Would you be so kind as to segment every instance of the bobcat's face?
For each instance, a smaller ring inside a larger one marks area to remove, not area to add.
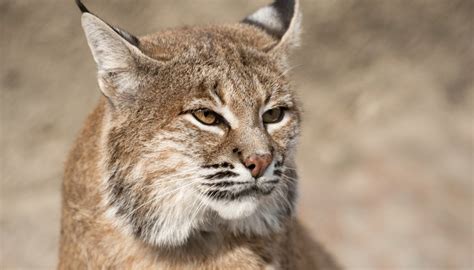
[[[295,19],[281,25],[280,40],[252,25],[266,26],[256,19],[266,18],[269,8],[278,13],[278,2],[245,19],[248,23],[229,26],[184,29],[156,34],[137,39],[124,32],[105,25],[94,16],[87,13],[83,15],[83,25],[99,69],[99,83],[104,94],[109,100],[104,126],[102,143],[104,178],[104,196],[110,217],[139,238],[150,244],[164,246],[176,246],[182,244],[199,231],[229,231],[235,234],[268,234],[280,229],[283,222],[292,214],[296,189],[296,175],[294,165],[294,151],[299,130],[300,112],[286,77],[287,68],[284,62],[286,45],[282,43]],[[123,39],[102,45],[101,41],[115,35]],[[121,55],[107,52],[108,47],[115,48]]]

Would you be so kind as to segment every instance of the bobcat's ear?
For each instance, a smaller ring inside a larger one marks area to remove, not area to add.
[[[81,18],[82,26],[94,59],[97,65],[99,84],[102,92],[106,96],[114,103],[122,101],[133,100],[135,93],[139,90],[140,82],[143,80],[140,66],[144,64],[151,64],[153,60],[141,52],[138,47],[139,41],[136,37],[120,29],[111,26],[96,16],[89,12],[81,2],[78,0],[76,2],[83,13]]]
[[[299,7],[299,0],[276,0],[275,2],[258,10],[244,19],[243,22],[260,28],[277,39],[279,41],[274,45],[266,50],[270,51],[279,51],[289,49],[298,46],[300,42],[301,24],[301,13]]]

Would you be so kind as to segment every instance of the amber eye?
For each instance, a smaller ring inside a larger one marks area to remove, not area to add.
[[[199,110],[192,112],[192,115],[200,122],[206,125],[216,125],[220,123],[220,116],[216,113],[210,110],[204,109],[200,110]]]
[[[262,117],[263,121],[263,123],[268,124],[276,123],[281,121],[283,118],[285,113],[283,108],[279,107],[277,108],[271,109],[265,112]]]

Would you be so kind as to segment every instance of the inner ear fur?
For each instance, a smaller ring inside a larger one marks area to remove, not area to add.
[[[83,12],[81,19],[82,26],[86,36],[87,41],[97,66],[99,85],[103,94],[114,104],[124,101],[128,101],[133,100],[135,95],[140,88],[140,84],[146,75],[143,71],[145,65],[149,67],[154,66],[159,66],[160,62],[147,56],[138,48],[139,42],[138,38],[119,28],[113,27],[95,15],[89,12],[79,1],[83,8],[79,6]]]

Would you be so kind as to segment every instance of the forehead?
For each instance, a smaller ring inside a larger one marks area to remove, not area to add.
[[[153,58],[160,58],[164,56],[171,57],[178,55],[184,55],[196,50],[203,54],[207,52],[214,53],[216,49],[222,48],[226,48],[226,45],[238,47],[248,47],[258,49],[266,48],[276,43],[275,39],[254,27],[246,24],[231,24],[227,25],[200,27],[186,27],[167,30],[144,36],[140,38],[140,48],[144,53]]]
[[[176,77],[174,85],[180,84],[181,88],[193,97],[198,97],[212,99],[218,98],[224,105],[235,107],[254,107],[265,102],[273,95],[279,95],[286,91],[286,82],[283,71],[275,60],[262,50],[275,42],[271,37],[250,26],[239,25],[233,25],[213,27],[195,27],[161,32],[141,38],[141,49],[149,56],[156,59],[171,62],[163,72],[168,73],[166,77]]]
[[[209,61],[204,62],[198,61],[197,62],[191,61],[190,65],[196,66],[199,71],[194,74],[190,74],[191,79],[197,82],[201,82],[198,87],[193,87],[190,93],[194,98],[202,98],[210,100],[214,103],[239,110],[257,110],[264,105],[273,100],[283,98],[291,98],[291,93],[287,85],[287,81],[283,71],[279,70],[270,58],[264,55],[260,52],[241,48],[234,50],[229,50],[225,53],[220,54],[218,53]]]

